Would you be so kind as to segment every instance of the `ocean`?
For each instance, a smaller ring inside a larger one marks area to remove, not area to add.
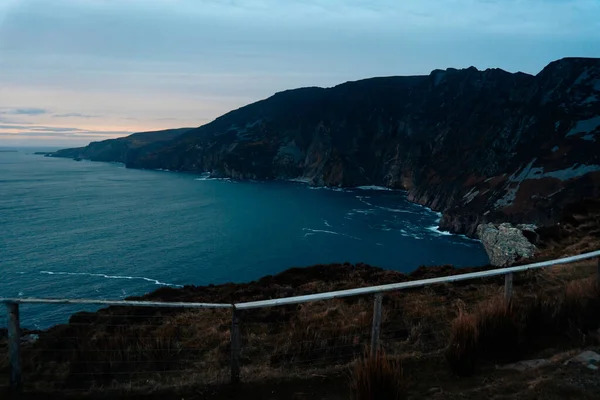
[[[249,281],[293,267],[336,262],[362,262],[388,269],[409,273],[421,265],[453,264],[457,266],[486,265],[488,259],[480,242],[437,231],[438,214],[407,201],[405,193],[377,188],[332,189],[314,188],[298,182],[242,182],[184,173],[125,169],[124,165],[44,157],[33,153],[36,149],[20,149],[13,152],[0,152],[0,297],[55,297],[120,299],[149,292],[162,286],[201,285]],[[22,325],[28,328],[42,328],[67,321],[70,314],[83,308],[70,306],[24,305],[21,311]]]

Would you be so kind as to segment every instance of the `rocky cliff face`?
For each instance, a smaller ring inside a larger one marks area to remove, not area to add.
[[[314,185],[344,186],[377,185],[406,189],[410,200],[443,212],[441,228],[474,237],[478,224],[490,222],[533,223],[541,227],[556,222],[565,205],[585,197],[598,197],[600,193],[600,59],[569,58],[553,62],[536,76],[493,69],[478,72],[476,68],[437,70],[426,76],[376,78],[346,83],[329,89],[309,88],[286,91],[229,113],[204,126],[187,131],[170,141],[126,151],[120,158],[130,167],[210,172],[215,175],[244,179],[304,178]]]

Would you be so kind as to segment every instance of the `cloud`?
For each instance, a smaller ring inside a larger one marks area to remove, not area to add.
[[[48,113],[48,110],[40,108],[0,108],[0,114],[11,115],[17,115],[32,116],[46,114]]]
[[[25,137],[32,136],[36,137],[41,135],[45,137],[68,138],[79,138],[86,137],[103,139],[120,137],[129,135],[134,132],[128,131],[102,130],[96,130],[74,127],[67,127],[47,126],[28,124],[0,124],[0,135],[14,137]]]
[[[0,120],[4,123],[35,122],[37,126],[72,125],[107,131],[168,129],[174,125],[194,126],[281,90],[305,86],[332,86],[345,81],[378,76],[424,74],[438,68],[475,66],[480,69],[493,67],[536,74],[551,61],[568,56],[598,56],[600,52],[600,1],[595,0],[242,0],[32,0],[0,1],[0,118],[8,109],[26,111],[17,118]],[[15,105],[34,105],[39,108],[14,108]]]
[[[49,132],[39,131],[22,131],[17,134],[11,136],[25,137],[30,136],[37,137],[43,134],[45,137],[66,138],[92,138],[102,140],[121,137],[126,136],[133,132],[98,131],[53,131]],[[10,135],[8,134],[0,131],[0,135]]]
[[[97,115],[94,115],[78,113],[66,113],[62,114],[55,114],[51,116],[54,118],[71,118],[69,117],[78,118],[98,118],[101,116]]]

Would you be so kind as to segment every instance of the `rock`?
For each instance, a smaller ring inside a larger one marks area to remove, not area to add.
[[[600,362],[600,354],[593,351],[588,351],[583,352],[577,356],[573,358],[566,361],[565,365],[576,363],[584,365],[587,368],[593,370],[598,370]]]
[[[522,372],[538,368],[549,364],[549,361],[545,359],[536,359],[532,360],[527,360],[502,366],[498,366],[497,369],[506,370],[514,370]]]
[[[37,334],[27,334],[21,337],[21,343],[26,344],[32,344],[36,342],[39,338],[39,335]]]
[[[504,223],[497,226],[492,223],[482,224],[477,227],[477,235],[481,240],[488,255],[492,265],[503,267],[511,265],[518,261],[532,257],[536,251],[535,245],[524,235],[524,231],[528,232],[529,237],[535,234],[535,226],[526,226],[514,227],[510,224]]]

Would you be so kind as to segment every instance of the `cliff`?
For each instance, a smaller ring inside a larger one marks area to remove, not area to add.
[[[89,149],[77,153],[91,159],[109,158],[126,163],[128,167],[203,172],[240,179],[279,179],[302,178],[314,185],[342,186],[375,185],[406,189],[410,200],[443,212],[441,229],[474,236],[478,225],[487,222],[532,223],[542,227],[556,223],[567,205],[582,199],[600,196],[600,59],[568,58],[551,63],[535,76],[494,69],[480,71],[475,68],[436,70],[426,76],[375,78],[346,83],[330,88],[305,88],[286,91],[228,113],[201,127],[188,130],[169,140],[111,152],[101,152],[102,158]],[[105,141],[93,146],[115,146],[114,141]],[[71,153],[63,151],[55,155],[68,157]]]

